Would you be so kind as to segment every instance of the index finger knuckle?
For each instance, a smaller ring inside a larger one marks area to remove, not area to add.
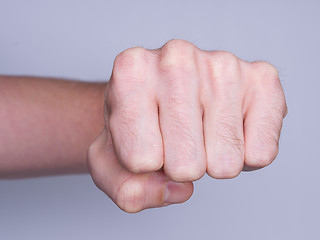
[[[148,60],[147,50],[141,47],[135,47],[126,50],[119,54],[115,59],[112,73],[112,77],[110,81],[112,84],[113,88],[122,89],[129,85],[136,82],[140,82],[144,80],[143,76],[145,67]]]

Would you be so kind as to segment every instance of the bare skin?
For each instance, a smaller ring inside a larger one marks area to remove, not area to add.
[[[286,102],[278,76],[277,70],[270,64],[263,62],[249,63],[241,60],[230,53],[218,51],[213,52],[203,51],[183,40],[171,40],[160,49],[150,50],[139,48],[129,49],[119,54],[115,60],[112,75],[108,84],[86,83],[48,79],[0,76],[0,178],[9,178],[89,172],[97,186],[103,191],[122,209],[127,212],[137,212],[148,208],[165,206],[186,201],[193,193],[193,181],[198,180],[207,172],[213,178],[222,179],[235,177],[243,170],[252,170],[268,166],[277,157],[279,138],[283,119],[287,112]]]
[[[150,50],[139,48],[131,48],[119,54],[115,60],[112,75],[106,90],[106,127],[89,149],[89,164],[91,174],[97,186],[109,196],[119,207],[128,212],[136,212],[148,208],[186,201],[192,195],[193,189],[192,182],[199,179],[207,172],[211,177],[219,179],[235,178],[242,170],[255,170],[269,165],[277,156],[279,139],[283,119],[287,112],[285,97],[278,76],[278,72],[271,64],[264,62],[248,63],[227,52],[218,51],[210,52],[201,50],[190,43],[182,40],[171,40],[160,49]]]
[[[90,144],[96,137],[104,126],[103,110],[104,94],[106,83],[87,83],[45,78],[0,76],[0,178],[17,178],[61,174],[82,173],[87,172],[87,150]]]

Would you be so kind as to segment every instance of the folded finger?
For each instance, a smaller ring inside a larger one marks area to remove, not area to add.
[[[189,199],[193,191],[193,186],[192,182],[180,183],[171,182],[165,175],[163,172],[159,171],[151,173],[139,174],[133,174],[120,165],[118,162],[112,146],[112,140],[110,134],[105,129],[91,146],[88,155],[88,163],[90,172],[96,185],[104,192],[123,210],[131,213],[138,212],[144,209],[165,206],[170,204],[181,203]]]

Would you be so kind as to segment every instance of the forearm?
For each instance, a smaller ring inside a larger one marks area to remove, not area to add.
[[[88,146],[96,137],[104,126],[103,112],[104,94],[106,83],[88,83],[45,78],[17,77],[0,76],[0,178],[22,177],[87,172],[86,162]]]

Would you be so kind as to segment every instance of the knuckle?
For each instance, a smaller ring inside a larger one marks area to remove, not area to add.
[[[260,151],[252,150],[248,149],[246,155],[246,160],[245,158],[246,165],[253,167],[257,167],[262,168],[260,167],[265,167],[271,164],[276,157],[278,153],[278,148],[274,146],[271,147],[262,151]]]
[[[174,39],[167,42],[161,49],[160,60],[159,64],[160,70],[164,73],[172,74],[173,73],[191,73],[195,67],[194,64],[194,59],[196,48],[193,44],[183,40]]]
[[[170,146],[166,145],[165,148],[165,155],[164,166],[166,174],[173,180],[180,182],[183,181],[193,181],[201,178],[206,170],[206,165],[204,149],[202,149],[200,142],[189,135],[192,134],[182,129],[177,130],[175,127],[169,130],[171,134],[171,142]]]
[[[174,52],[182,52],[188,49],[193,48],[194,48],[194,45],[189,42],[185,41],[186,40],[177,39],[173,39],[164,44],[164,45],[161,49],[163,50],[161,51]]]
[[[283,118],[286,116],[288,110],[285,96],[281,84],[279,77],[279,74],[276,68],[271,64],[267,62],[259,61],[255,61],[257,62],[250,63],[252,68],[251,69],[252,78],[251,76],[250,80],[252,81],[252,85],[257,89],[256,95],[257,94],[264,96],[274,105],[273,107],[278,114]]]
[[[162,164],[162,162],[157,160],[159,159],[160,161],[160,158],[144,154],[139,151],[133,150],[135,151],[128,152],[128,157],[126,160],[126,166],[130,172],[137,174],[140,173],[152,172],[157,170],[161,168]]]
[[[224,156],[223,159],[219,159],[220,163],[213,166],[208,167],[207,171],[208,175],[214,178],[219,179],[229,179],[237,177],[241,171],[243,167],[243,162],[236,158],[232,158],[232,154],[230,159],[230,156]]]
[[[161,141],[159,143],[159,138],[154,134],[147,135],[139,134],[140,130],[138,130],[144,128],[137,121],[139,112],[132,109],[123,110],[124,109],[110,115],[109,122],[110,131],[114,138],[116,146],[120,146],[117,149],[117,154],[120,160],[123,164],[130,172],[137,173],[142,173],[146,172],[155,171],[162,167],[162,152],[163,151]]]
[[[144,90],[149,87],[146,76],[146,72],[148,61],[147,50],[140,47],[136,47],[127,50],[121,53],[116,57],[113,68],[112,76],[110,80],[107,89],[107,93],[108,101],[109,106],[116,106],[114,105],[127,106],[128,109],[133,106],[140,100],[142,95],[144,94]]]
[[[209,56],[209,57],[208,61],[212,68],[217,69],[229,69],[232,67],[237,67],[239,63],[239,58],[238,58],[233,54],[229,52],[225,51],[213,51]]]
[[[176,128],[172,129],[172,127],[170,131],[171,135],[171,138],[174,139],[172,144],[170,145],[170,149],[167,150],[165,154],[165,164],[167,158],[167,164],[164,165],[166,174],[173,180],[180,182],[187,181],[194,181],[199,179],[205,174],[206,170],[206,163],[204,150],[199,143],[194,137],[190,136],[190,133],[182,129],[178,130]]]
[[[243,132],[241,127],[242,121],[236,117],[227,116],[229,117],[222,117],[217,126],[217,131],[215,143],[215,150],[212,157],[213,159],[209,159],[208,164],[209,162],[207,171],[210,176],[216,178],[233,178],[237,176],[241,171],[243,167],[244,161],[244,147]],[[235,124],[237,121],[239,125]]]
[[[226,64],[226,65],[230,64],[234,64],[238,62],[238,58],[232,53],[227,51],[213,51],[212,54],[212,60],[213,58],[215,63],[216,62],[218,64]]]
[[[237,82],[239,78],[241,63],[240,65],[240,59],[233,54],[229,52],[223,51],[215,51],[210,54],[207,62],[208,64],[210,74],[211,73],[213,81],[219,86],[220,85],[224,86],[232,84],[237,83]]]
[[[229,121],[236,122],[236,118],[234,118],[234,120],[230,120],[232,119],[233,118],[229,117],[224,121],[219,123],[217,129],[218,129],[217,136],[217,142],[223,146],[228,148],[239,156],[243,156],[244,152],[244,146],[243,135],[238,127],[227,122],[231,122]]]
[[[194,164],[182,164],[177,166],[173,168],[165,168],[165,172],[168,177],[172,180],[178,182],[195,181],[201,178],[205,173],[206,172],[205,165],[197,163],[196,164],[192,163]]]
[[[278,70],[271,64],[267,62],[263,61],[256,61],[252,63],[252,66],[254,69],[255,70],[262,73],[263,74],[267,74],[273,76],[278,76]]]
[[[263,167],[267,166],[273,162],[276,157],[278,153],[279,134],[281,126],[279,127],[274,124],[270,125],[270,123],[267,127],[259,128],[258,132],[258,136],[253,145],[247,146],[246,151],[245,161],[248,166],[259,167]]]
[[[131,66],[135,66],[137,63],[137,62],[145,60],[146,56],[146,52],[147,50],[141,47],[134,47],[126,50],[117,55],[114,62],[114,65],[118,67],[124,67],[126,68]]]
[[[130,213],[134,213],[143,210],[144,203],[145,199],[145,195],[143,185],[139,178],[133,175],[124,181],[120,187],[117,193],[115,200],[116,204],[124,211]]]
[[[113,67],[112,78],[112,82],[116,87],[119,83],[121,86],[129,84],[133,81],[140,81],[144,79],[140,76],[143,76],[143,71],[147,61],[148,60],[147,55],[147,50],[141,47],[135,47],[126,50],[122,52],[115,58]]]
[[[257,84],[262,85],[260,86],[264,88],[266,87],[270,88],[270,87],[278,89],[282,89],[280,83],[278,70],[271,64],[267,62],[261,61],[257,61],[252,63],[251,64],[252,70],[255,77],[255,80]]]

